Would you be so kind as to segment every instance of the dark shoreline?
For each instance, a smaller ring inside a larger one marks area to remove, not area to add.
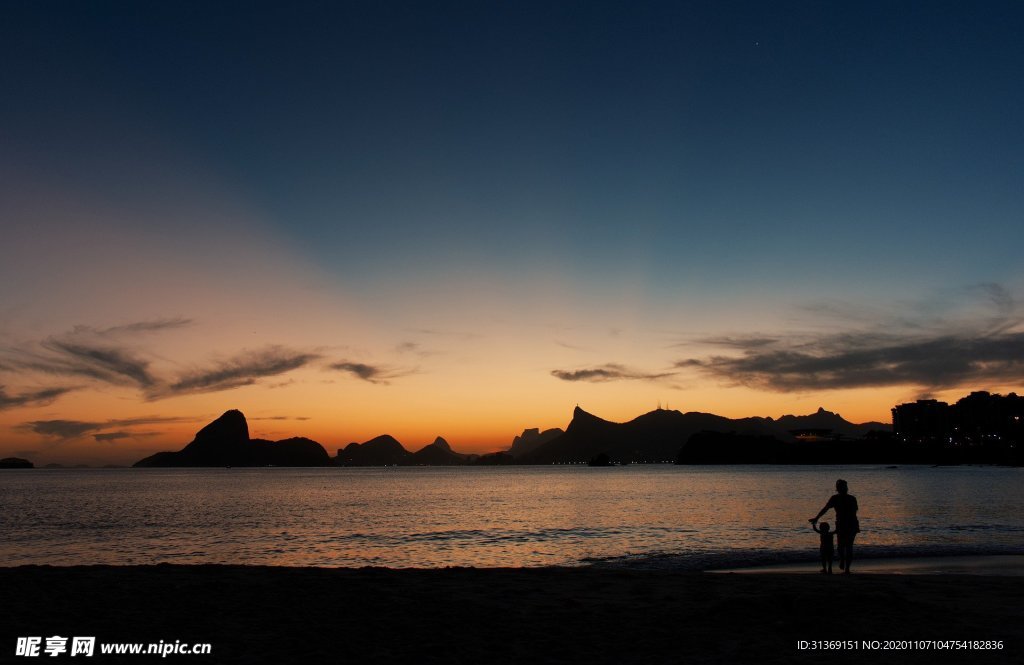
[[[805,564],[813,567],[817,561],[817,552],[811,548],[781,550],[763,549],[696,552],[681,554],[670,553],[654,554],[635,554],[603,558],[589,558],[582,561],[584,565],[604,569],[645,570],[687,572],[699,572],[762,566],[791,565]],[[1015,556],[1024,555],[1024,549],[1018,546],[992,546],[962,545],[958,546],[916,545],[858,545],[855,549],[855,560],[898,560],[955,557],[1002,556]]]
[[[808,662],[993,663],[1014,661],[1024,648],[1024,578],[956,575],[892,575],[706,574],[690,572],[580,568],[475,569],[335,569],[162,564],[153,566],[0,567],[0,603],[7,610],[0,653],[12,655],[17,636],[86,635],[103,642],[210,642],[212,656],[170,656],[171,661],[203,663],[774,663]],[[1003,640],[1003,650],[845,651],[841,653],[798,650],[797,640]],[[97,656],[96,662],[146,662],[141,656]]]

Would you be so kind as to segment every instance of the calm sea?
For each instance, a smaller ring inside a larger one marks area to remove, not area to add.
[[[577,565],[698,568],[784,560],[815,559],[817,539],[807,522],[832,494],[835,479],[844,477],[859,500],[862,531],[856,543],[861,555],[917,555],[931,553],[1024,553],[1023,469],[980,467],[682,467],[653,465],[610,468],[567,467],[308,469],[153,469],[0,471],[0,560],[3,565],[206,563],[281,565],[419,567]]]

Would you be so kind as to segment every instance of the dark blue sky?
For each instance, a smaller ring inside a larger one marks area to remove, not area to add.
[[[572,271],[642,270],[657,284],[681,284],[701,273],[730,281],[720,263],[743,264],[763,279],[782,279],[777,266],[797,261],[817,269],[870,260],[883,280],[902,280],[907,258],[920,270],[970,282],[1006,278],[1019,244],[991,238],[1021,239],[1024,72],[1024,10],[1019,3],[738,3],[366,2],[264,3],[8,2],[3,23],[3,125],[19,161],[124,197],[133,161],[161,154],[136,155],[138,135],[156,136],[200,163],[319,260],[362,276],[384,264],[428,271],[458,259],[513,271],[554,261]]]

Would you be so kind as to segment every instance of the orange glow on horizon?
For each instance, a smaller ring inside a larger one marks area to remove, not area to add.
[[[10,432],[0,456],[28,456],[39,465],[54,462],[66,464],[130,464],[156,451],[180,449],[192,439],[196,431],[228,409],[239,408],[247,416],[251,437],[275,440],[301,435],[321,443],[331,456],[350,442],[362,442],[382,434],[391,434],[412,452],[432,442],[437,435],[446,439],[458,453],[485,453],[508,449],[513,438],[527,428],[566,428],[575,405],[606,420],[624,422],[661,406],[677,410],[709,412],[731,418],[812,414],[819,406],[838,413],[852,422],[876,421],[889,424],[891,406],[917,398],[908,388],[848,390],[806,395],[759,392],[744,388],[713,388],[685,391],[668,391],[647,383],[630,382],[626,385],[570,384],[550,378],[545,391],[519,391],[508,387],[485,394],[478,390],[467,395],[459,385],[430,395],[423,386],[374,386],[351,381],[342,385],[300,381],[283,388],[245,387],[230,395],[197,395],[181,397],[166,403],[111,404],[109,395],[85,392],[45,408],[5,412],[1,424]],[[37,435],[25,423],[52,420],[98,423],[96,429],[65,440]],[[953,389],[936,396],[953,402],[968,391]],[[94,437],[100,432],[118,432],[118,438],[102,442]],[[142,424],[102,426],[104,422],[128,421],[138,419]],[[413,384],[430,382],[421,376]]]

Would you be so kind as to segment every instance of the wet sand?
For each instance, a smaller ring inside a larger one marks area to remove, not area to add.
[[[1015,576],[862,574],[825,576],[782,572],[771,574],[719,574],[613,570],[587,568],[396,570],[161,565],[132,567],[0,568],[0,605],[3,609],[0,661],[29,662],[13,658],[16,636],[96,636],[99,642],[211,642],[211,656],[172,656],[164,660],[185,663],[526,663],[906,663],[1018,663],[1024,654],[1024,578]],[[1003,650],[865,650],[860,640],[1003,640]],[[856,640],[859,648],[837,651],[799,650],[798,640]],[[159,658],[95,655],[89,663],[154,662]]]

